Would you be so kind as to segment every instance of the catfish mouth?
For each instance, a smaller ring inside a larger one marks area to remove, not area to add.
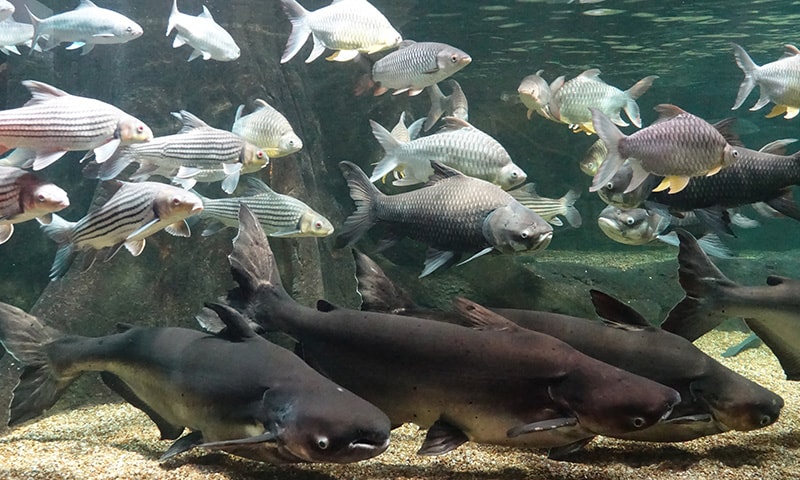
[[[359,438],[336,450],[330,449],[325,449],[321,450],[315,446],[302,445],[298,445],[296,449],[285,444],[281,450],[285,455],[294,457],[297,461],[315,463],[351,463],[369,459],[374,457],[382,453],[388,448],[390,440],[390,436],[386,436],[381,439],[365,437]]]

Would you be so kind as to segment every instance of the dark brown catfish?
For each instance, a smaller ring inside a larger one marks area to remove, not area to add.
[[[483,315],[473,317],[473,308],[464,308],[468,319],[476,319],[480,327],[519,331],[521,327],[554,336],[587,355],[676,389],[681,395],[681,402],[667,419],[649,428],[618,436],[627,439],[670,442],[684,441],[732,430],[750,430],[764,427],[776,421],[784,403],[781,397],[729,369],[704,353],[684,338],[652,326],[634,310],[602,292],[591,290],[592,298],[599,315],[610,322],[605,324],[598,321],[547,312],[512,309],[491,309],[503,317],[499,319]],[[450,312],[422,312],[405,291],[395,286],[378,265],[365,255],[355,252],[357,278],[363,308],[375,311],[389,311],[459,322]],[[465,307],[465,303],[458,299],[456,304]]]
[[[123,332],[99,337],[68,335],[46,326],[38,319],[13,306],[0,303],[0,342],[24,366],[10,406],[9,427],[34,418],[53,405],[68,386],[84,372],[98,371],[107,385],[134,406],[145,412],[158,426],[162,439],[177,439],[187,427],[193,431],[174,442],[161,459],[167,458],[197,446],[221,449],[233,454],[270,463],[315,462],[347,463],[373,457],[386,450],[389,440],[390,420],[374,406],[318,374],[290,351],[269,342],[254,333],[247,322],[231,309],[221,305],[213,306],[226,328],[217,336],[186,328],[128,327]]]
[[[315,310],[296,303],[284,289],[267,239],[253,214],[244,207],[240,210],[240,227],[229,259],[239,288],[229,293],[229,301],[267,329],[284,331],[300,341],[304,358],[328,377],[381,408],[396,426],[409,421],[429,430],[420,454],[444,453],[469,440],[484,443],[545,448],[581,444],[596,434],[616,436],[647,428],[669,415],[681,398],[675,390],[588,357],[555,338],[534,332],[481,331],[461,326],[417,318],[338,308],[320,299]]]

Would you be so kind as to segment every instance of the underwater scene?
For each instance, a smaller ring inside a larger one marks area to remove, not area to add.
[[[800,17],[797,1],[519,0],[515,1],[255,0],[0,0],[0,390],[8,421],[0,422],[0,478],[9,479],[385,479],[457,479],[800,478],[800,390],[800,211],[794,186],[800,183],[800,53],[793,32]]]

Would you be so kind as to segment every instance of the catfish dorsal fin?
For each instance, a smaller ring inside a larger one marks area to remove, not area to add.
[[[432,169],[433,167],[434,172],[429,178],[426,186],[430,185],[448,177],[464,176],[461,172],[448,166],[438,162],[432,160],[431,165]]]
[[[671,104],[659,104],[654,107],[654,109],[659,115],[658,121],[665,121],[671,119],[687,112],[682,109],[681,108]]]
[[[261,287],[279,294],[285,298],[288,295],[283,288],[274,255],[270,247],[266,236],[257,218],[246,204],[241,204],[238,212],[239,226],[238,232],[233,241],[233,251],[228,256],[233,278],[239,286],[239,290],[230,293],[229,297],[243,296],[242,300],[250,302]]]
[[[653,327],[639,312],[615,298],[603,292],[591,288],[590,293],[597,315],[604,319],[610,320],[616,326],[638,330]]]
[[[460,314],[465,321],[472,327],[485,330],[506,331],[516,331],[521,330],[519,326],[510,320],[470,300],[463,297],[456,297],[453,301],[453,306],[456,313]]]
[[[338,309],[338,307],[327,301],[323,299],[319,299],[321,300],[318,300],[316,305],[316,309],[321,312],[325,312],[325,313],[334,311]]]
[[[225,324],[225,328],[218,334],[232,341],[239,341],[246,338],[250,338],[256,335],[245,317],[233,308],[218,302],[206,302],[205,307],[215,312],[221,321]]]

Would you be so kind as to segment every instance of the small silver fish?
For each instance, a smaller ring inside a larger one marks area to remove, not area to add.
[[[432,85],[427,88],[431,102],[431,106],[428,114],[424,122],[424,131],[428,131],[443,116],[451,116],[468,122],[468,101],[460,85],[455,80],[451,79],[447,81],[451,89],[451,95],[445,96],[437,84]]]
[[[390,88],[395,89],[392,95],[396,95],[407,92],[411,96],[419,94],[427,87],[435,84],[447,78],[468,65],[471,61],[471,57],[461,50],[447,44],[434,42],[415,42],[411,40],[405,40],[398,45],[398,49],[375,62],[372,67],[371,75],[368,81],[363,81],[356,89],[356,94],[360,95],[376,84],[378,85],[373,94],[377,96],[386,93]]]
[[[783,57],[776,61],[760,66],[756,64],[742,47],[732,42],[737,65],[743,70],[745,76],[740,86],[735,103],[732,109],[738,109],[743,103],[756,85],[760,87],[760,96],[757,102],[749,110],[757,111],[771,101],[776,104],[770,113],[766,115],[768,119],[785,113],[784,118],[790,119],[795,117],[800,111],[800,51],[793,45],[785,45],[785,51]]]
[[[293,130],[287,119],[279,112],[265,101],[260,99],[255,99],[256,108],[251,114],[243,115],[244,105],[240,105],[237,110],[235,120],[231,131],[262,149],[271,158],[279,158],[299,151],[303,146],[303,142]]]
[[[518,93],[520,101],[528,108],[527,117],[529,120],[534,112],[545,118],[555,121],[549,111],[549,106],[552,96],[551,88],[541,76],[544,70],[539,70],[535,74],[529,75],[523,78],[518,88]],[[562,76],[556,79],[554,83],[561,81],[565,78]]]
[[[212,218],[211,222],[201,234],[207,237],[227,227],[237,228],[240,205],[247,205],[256,217],[267,235],[278,237],[324,237],[333,233],[334,228],[330,221],[303,202],[293,197],[275,192],[260,180],[252,177],[246,177],[243,181],[247,184],[248,188],[241,197],[211,199],[198,195],[202,200],[204,209],[200,215],[201,218]]]
[[[69,200],[66,192],[52,183],[42,180],[31,172],[14,167],[0,166],[0,244],[5,243],[12,235],[14,231],[14,224],[24,222],[35,218],[42,224],[50,223],[53,213],[61,210],[69,206]]]
[[[222,180],[222,189],[227,193],[232,193],[238,184],[240,175],[257,171],[267,165],[269,158],[264,152],[241,137],[231,132],[211,127],[200,119],[187,111],[172,114],[183,121],[183,127],[177,134],[154,138],[152,141],[120,149],[105,163],[85,171],[86,176],[107,180],[115,178],[132,162],[138,163],[141,167],[131,176],[131,180],[142,180],[154,175],[159,175],[170,179],[188,189],[192,187],[197,181],[210,182]]]
[[[669,193],[677,193],[687,186],[690,177],[716,174],[721,169],[731,164],[740,156],[737,148],[730,145],[724,135],[708,122],[673,105],[663,104],[654,107],[660,116],[657,122],[628,136],[624,135],[605,114],[596,109],[591,109],[594,127],[608,149],[608,156],[603,162],[594,178],[590,191],[597,191],[611,179],[626,159],[631,159],[633,174],[631,182],[624,192],[630,192],[640,185],[650,173],[666,177],[653,191],[669,189]]]
[[[549,114],[557,121],[573,126],[573,130],[594,133],[590,108],[594,108],[608,116],[616,125],[623,126],[629,125],[620,117],[620,111],[624,110],[631,121],[636,127],[641,127],[641,121],[637,99],[648,90],[657,76],[649,76],[640,80],[629,89],[624,91],[609,85],[599,78],[600,69],[589,69],[565,83],[562,76],[550,85],[552,96],[549,103]]]
[[[47,84],[27,79],[21,83],[31,92],[32,98],[23,107],[0,111],[0,153],[16,148],[11,156],[13,165],[25,168],[32,166],[34,170],[42,169],[59,159],[68,151],[93,150],[97,162],[103,163],[120,146],[152,140],[152,131],[145,123],[113,106],[98,100],[72,95]]]
[[[446,165],[469,176],[480,178],[498,185],[505,189],[509,189],[524,182],[527,177],[524,171],[514,163],[508,153],[497,140],[466,122],[453,117],[447,117],[443,128],[437,134],[417,138],[405,143],[397,140],[384,128],[376,122],[370,121],[374,135],[386,152],[385,156],[376,166],[370,179],[374,182],[394,171],[399,171],[404,177],[400,180],[393,181],[393,185],[404,186],[425,183],[433,172],[431,165],[433,161]]]
[[[532,210],[554,226],[563,226],[563,222],[558,217],[563,216],[571,227],[576,228],[580,227],[582,223],[582,219],[580,213],[574,206],[575,201],[580,197],[580,192],[576,190],[569,190],[563,197],[556,199],[538,196],[533,183],[528,183],[519,188],[510,191],[511,196],[513,197],[524,206]]]
[[[33,40],[34,45],[38,44],[40,39],[46,39],[45,51],[52,49],[64,42],[71,42],[67,50],[82,48],[82,55],[86,55],[98,44],[122,44],[137,38],[143,34],[143,28],[132,20],[117,12],[107,9],[98,7],[89,0],[80,0],[79,4],[74,10],[54,15],[40,20],[28,9],[32,25],[34,29]]]
[[[590,176],[594,176],[607,155],[608,151],[602,140],[599,139],[594,142],[586,152],[580,163],[580,168],[582,172]]]
[[[182,13],[177,9],[177,0],[173,0],[173,4],[165,36],[169,36],[173,29],[177,31],[173,44],[173,48],[178,48],[187,44],[194,49],[186,61],[191,61],[201,56],[205,60],[231,61],[240,58],[240,49],[232,37],[223,27],[216,23],[208,9],[204,5],[203,10],[199,15],[195,16]]]
[[[32,49],[32,39],[34,31],[33,26],[29,24],[16,22],[13,17],[9,17],[0,22],[0,50],[7,55],[13,54],[20,55],[20,53],[16,46],[22,44]]]
[[[321,55],[326,48],[337,51],[326,59],[337,61],[350,61],[361,52],[371,54],[391,48],[402,42],[402,38],[382,13],[366,0],[337,0],[327,6],[311,12],[307,10],[294,0],[281,0],[284,9],[292,25],[292,30],[280,62],[285,63],[292,59],[306,43],[308,36],[312,36],[314,46],[305,63],[310,63]]]
[[[88,250],[86,269],[98,256],[105,261],[110,260],[123,245],[134,256],[140,255],[144,248],[145,238],[163,229],[172,235],[188,237],[191,233],[184,219],[199,212],[203,209],[201,199],[194,194],[174,186],[153,182],[128,183],[124,182],[114,182],[118,189],[105,204],[92,211],[76,222],[69,222],[54,214],[51,223],[40,228],[59,245],[50,273],[51,280],[56,280],[64,274],[78,252]]]

